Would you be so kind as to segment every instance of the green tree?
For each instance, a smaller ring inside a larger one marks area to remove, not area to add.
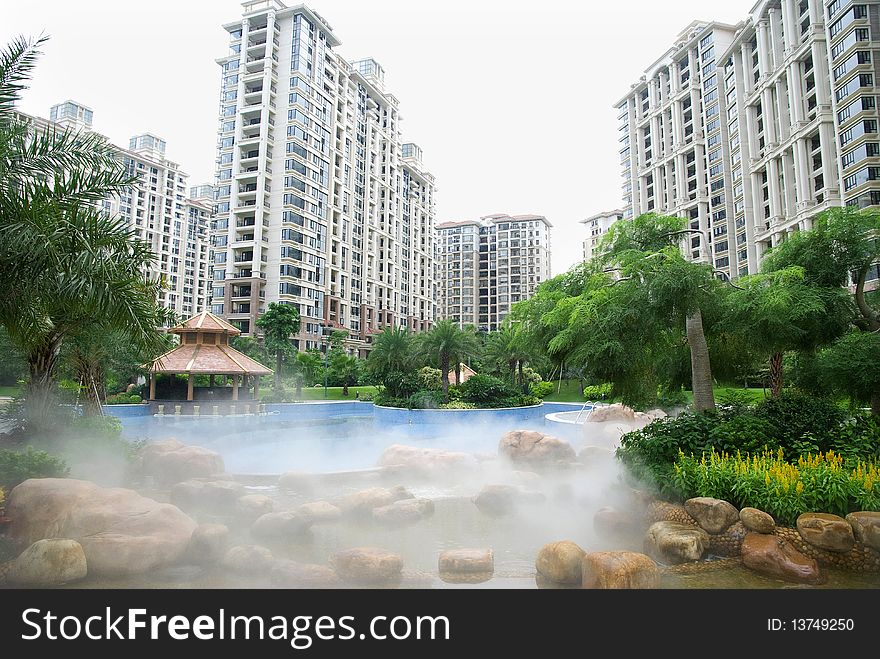
[[[240,336],[231,337],[230,344],[231,347],[271,369],[273,360],[264,346],[256,339],[252,337]]]
[[[519,333],[510,322],[503,324],[498,330],[489,334],[486,338],[484,354],[484,360],[488,362],[492,371],[498,373],[506,375],[512,383],[523,385],[523,367],[529,360],[529,352],[526,347],[528,334],[524,331]],[[517,370],[519,375],[517,379]]]
[[[113,146],[96,133],[61,130],[53,126],[40,128],[16,112],[14,107],[36,63],[43,39],[32,43],[21,36],[0,51],[0,277],[11,284],[0,297],[0,320],[10,339],[27,358],[29,378],[26,395],[29,420],[37,425],[49,422],[60,352],[65,341],[97,323],[123,330],[142,346],[161,346],[157,328],[170,321],[169,314],[156,304],[162,282],[143,276],[155,259],[149,245],[137,237],[123,219],[108,216],[97,204],[124,189],[131,181]]]
[[[457,365],[464,359],[477,353],[478,345],[475,335],[458,327],[453,321],[446,319],[438,322],[431,330],[420,337],[420,350],[427,359],[436,359],[441,372],[441,379],[444,402],[448,402],[449,375],[452,360],[456,361],[457,376],[460,382],[460,372]]]
[[[323,367],[323,357],[319,350],[314,350],[300,351],[296,356],[294,364],[294,373],[296,385],[296,397],[301,399],[302,393],[302,387],[306,382],[310,386],[314,385]]]
[[[276,361],[274,379],[274,388],[277,393],[281,390],[281,380],[284,357],[294,354],[296,350],[290,336],[300,330],[300,315],[296,306],[272,302],[265,313],[257,319],[256,324],[263,332],[264,345],[267,351],[275,353]]]
[[[334,354],[330,363],[331,374],[335,382],[341,382],[343,389],[343,396],[347,397],[349,394],[349,386],[353,386],[357,383],[361,368],[361,360],[354,356],[346,354],[344,352]]]
[[[404,394],[406,376],[415,370],[417,359],[413,337],[405,328],[386,326],[383,331],[374,337],[372,348],[367,359],[366,369],[373,379],[387,389],[389,394],[395,398]]]

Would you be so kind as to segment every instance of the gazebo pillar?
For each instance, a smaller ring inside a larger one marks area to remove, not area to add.
[[[259,395],[260,377],[256,375],[255,379],[254,388],[254,393],[253,397],[255,401],[259,401]]]
[[[156,380],[157,374],[152,371],[149,375],[150,380],[149,387],[149,400],[155,400]]]
[[[193,401],[193,385],[195,376],[189,372],[187,380],[187,401]]]
[[[239,398],[239,375],[233,375],[233,387],[232,400],[237,401]]]

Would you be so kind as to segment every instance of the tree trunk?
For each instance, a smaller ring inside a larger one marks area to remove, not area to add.
[[[441,379],[444,403],[448,403],[449,375],[449,355],[441,352],[440,357]]]
[[[57,402],[54,390],[54,381],[62,340],[60,335],[54,334],[44,343],[28,353],[29,380],[26,390],[26,406],[28,421],[38,427],[47,427],[50,422],[51,413]]]
[[[868,267],[860,271],[856,285],[855,295],[855,299],[860,312],[865,319],[869,331],[874,332],[880,330],[880,321],[871,307],[867,302],[865,298],[865,283]]]
[[[348,397],[349,393],[349,381],[347,377],[345,377],[343,386],[343,390],[342,393],[344,397]]]
[[[299,400],[302,396],[302,390],[304,374],[300,374],[296,379],[296,388],[295,397]]]
[[[516,383],[516,370],[517,360],[509,360],[508,365],[510,369],[510,373],[511,383],[515,385]]]
[[[686,318],[686,332],[691,356],[692,378],[692,386],[694,398],[694,408],[698,411],[714,410],[715,406],[711,368],[708,347],[704,332],[701,312],[698,310]]]
[[[456,377],[456,383],[455,381],[456,386],[460,386],[461,384],[461,364],[460,360],[457,360],[456,365],[455,371]]]
[[[769,370],[771,395],[775,398],[779,397],[782,391],[783,383],[783,353],[777,352],[771,356]]]
[[[880,417],[880,390],[874,390],[871,397],[871,411],[872,415],[876,417]]]
[[[521,389],[524,385],[523,364],[523,360],[518,360],[518,383]]]
[[[274,391],[276,395],[280,392],[281,378],[281,373],[283,362],[283,352],[279,349],[276,353],[276,367],[274,377]]]

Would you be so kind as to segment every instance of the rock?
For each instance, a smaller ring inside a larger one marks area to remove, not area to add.
[[[554,437],[533,431],[516,430],[506,433],[499,442],[499,454],[506,457],[515,463],[537,465],[544,465],[573,462],[576,456],[573,448],[569,443]]]
[[[191,479],[186,481],[178,483],[172,487],[170,494],[171,503],[185,510],[209,510],[215,512],[228,512],[234,510],[238,499],[244,495],[246,490],[242,484],[230,480]]]
[[[540,549],[536,559],[535,565],[537,572],[546,578],[556,583],[577,584],[581,583],[582,575],[582,568],[581,561],[586,551],[573,542],[567,540],[547,544]]]
[[[651,525],[646,533],[644,541],[646,553],[661,561],[673,564],[700,560],[710,543],[709,535],[701,528],[675,522],[661,521]]]
[[[230,548],[223,557],[222,562],[223,567],[230,571],[238,574],[253,575],[270,572],[275,561],[272,553],[268,548],[256,545],[242,545]]]
[[[804,513],[798,517],[796,524],[799,534],[809,543],[820,548],[835,552],[846,553],[854,547],[855,539],[852,526],[843,518],[836,515],[823,513]]]
[[[528,492],[517,487],[508,485],[487,485],[473,498],[473,502],[482,513],[498,517],[513,513],[520,504],[527,503],[536,503],[543,500],[543,494]]]
[[[438,569],[440,573],[449,574],[455,574],[460,573],[485,575],[487,572],[491,575],[494,571],[494,553],[492,549],[480,549],[465,548],[459,549],[446,550],[440,553],[438,561]]]
[[[218,453],[202,447],[185,445],[174,439],[149,444],[142,449],[140,456],[140,462],[142,473],[146,476],[151,476],[159,483],[168,485],[194,478],[207,477],[224,472],[225,468],[222,457]]]
[[[741,547],[748,530],[739,520],[722,532],[721,534],[710,534],[709,552],[718,556],[729,557],[741,556]]]
[[[473,454],[447,451],[438,449],[417,447],[395,444],[384,450],[377,465],[381,467],[402,470],[414,475],[428,477],[466,471],[474,471],[480,464]]]
[[[342,511],[336,506],[325,501],[317,501],[304,504],[298,507],[296,511],[303,517],[312,521],[313,524],[331,523],[340,519],[342,515]]]
[[[658,521],[672,521],[695,526],[699,526],[696,520],[691,517],[682,505],[657,500],[649,503],[646,512],[646,520],[649,524]]]
[[[595,531],[602,535],[626,535],[631,534],[637,531],[639,526],[635,519],[630,515],[610,507],[604,507],[595,512],[593,519],[593,526]]]
[[[878,550],[880,550],[880,512],[861,511],[848,514],[845,519],[852,527],[856,539],[868,547]]]
[[[415,498],[405,488],[399,487],[391,489],[376,487],[360,491],[346,496],[342,500],[339,506],[343,513],[352,515],[369,514],[376,508],[389,505],[399,500]]]
[[[397,501],[392,504],[372,509],[373,519],[379,523],[390,526],[401,526],[415,523],[426,517],[434,514],[434,503],[429,499],[418,499],[406,499]]]
[[[739,520],[739,512],[733,505],[726,501],[708,497],[698,497],[687,500],[684,504],[685,509],[690,516],[694,518],[703,529],[709,533],[715,534],[720,533]]]
[[[644,414],[652,420],[655,420],[665,418],[669,415],[662,409],[657,408],[655,409],[649,410]]]
[[[739,514],[740,520],[747,529],[758,533],[771,534],[775,532],[776,526],[775,522],[772,516],[765,512],[755,508],[747,507],[741,510]]]
[[[442,582],[453,584],[477,584],[486,582],[491,580],[494,575],[494,571],[475,572],[459,572],[441,571],[437,574]],[[429,582],[423,587],[430,588]]]
[[[278,486],[281,490],[303,494],[308,494],[314,491],[317,485],[318,476],[314,474],[303,472],[286,472],[279,477]]]
[[[83,548],[79,542],[69,539],[42,539],[32,544],[13,560],[6,576],[8,583],[15,586],[40,587],[53,587],[80,580],[87,576],[87,560]]]
[[[587,419],[588,422],[596,423],[621,421],[627,423],[635,423],[636,420],[635,413],[632,409],[620,403],[614,403],[607,405],[597,405],[592,411]]]
[[[71,479],[30,479],[13,488],[7,503],[7,514],[11,520],[6,536],[19,545],[28,545],[44,538],[67,538],[79,541],[85,554],[90,574],[98,576],[136,574],[165,566],[178,560],[186,550],[196,523],[175,506],[156,502],[131,490],[119,488],[102,488],[90,482]]]
[[[347,582],[362,584],[375,584],[389,582],[400,577],[403,566],[403,561],[401,556],[379,548],[361,547],[338,552],[331,556],[330,563],[340,578]]]
[[[791,544],[777,536],[751,532],[746,535],[742,547],[742,561],[745,566],[763,575],[794,582],[813,583],[819,582],[821,578],[817,562],[796,550]]]
[[[582,579],[581,584],[583,589],[654,589],[659,587],[660,575],[656,564],[650,557],[640,553],[624,551],[608,551],[604,552],[591,552],[584,555],[581,562]]]
[[[238,516],[248,519],[255,519],[265,514],[273,512],[274,508],[274,503],[272,499],[266,495],[254,494],[246,494],[236,499],[234,507],[235,511]]]
[[[341,581],[333,569],[323,565],[299,563],[287,560],[282,560],[275,563],[270,572],[270,577],[273,584],[283,588],[341,588]]]
[[[608,463],[615,459],[615,454],[613,450],[609,448],[598,446],[594,446],[590,445],[583,448],[577,455],[578,460],[581,464],[586,465]]]
[[[263,514],[252,524],[250,531],[253,537],[265,540],[287,540],[300,535],[311,527],[313,521],[297,511],[286,511]]]
[[[193,532],[189,547],[188,553],[192,560],[198,563],[215,563],[221,560],[227,551],[229,536],[229,528],[222,524],[207,523],[198,525]]]

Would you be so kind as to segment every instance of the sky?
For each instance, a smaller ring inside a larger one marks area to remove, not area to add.
[[[328,21],[343,44],[336,49],[350,61],[372,56],[386,69],[386,88],[400,100],[403,138],[421,145],[424,165],[437,177],[437,221],[470,219],[496,213],[545,215],[552,224],[552,271],[558,275],[579,260],[585,231],[579,221],[596,213],[621,207],[621,176],[617,144],[617,118],[613,105],[694,19],[736,23],[746,17],[753,0],[630,0],[626,3],[547,0],[538,3],[515,0],[313,0],[306,3]],[[242,6],[237,0],[42,0],[38,3],[3,0],[0,44],[17,35],[51,37],[19,108],[28,113],[47,117],[51,105],[71,98],[94,109],[94,129],[125,147],[130,136],[150,131],[167,141],[166,157],[180,164],[193,184],[213,181],[220,71],[214,60],[227,52],[228,36],[220,25],[240,19]]]

